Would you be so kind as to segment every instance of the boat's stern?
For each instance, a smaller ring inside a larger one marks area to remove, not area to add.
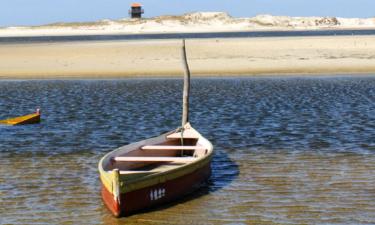
[[[115,169],[111,171],[105,171],[103,167],[103,163],[108,159],[105,157],[100,161],[99,165],[99,169],[101,184],[101,193],[103,201],[107,207],[112,213],[115,217],[120,217],[122,213],[121,212],[120,190],[120,177],[119,170]]]
[[[121,215],[121,210],[120,203],[108,189],[102,184],[101,193],[101,194],[103,201],[108,209],[110,210],[115,217],[120,217]]]

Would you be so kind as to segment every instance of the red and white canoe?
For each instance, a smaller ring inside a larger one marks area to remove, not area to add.
[[[125,216],[141,210],[169,202],[193,191],[200,187],[209,177],[211,173],[210,165],[213,152],[213,147],[211,143],[187,123],[184,127],[157,137],[145,140],[121,147],[109,153],[102,158],[99,163],[100,178],[102,183],[102,198],[106,205],[115,216]]]

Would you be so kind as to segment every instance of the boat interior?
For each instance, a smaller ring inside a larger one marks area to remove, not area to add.
[[[208,148],[199,143],[200,134],[192,129],[190,130],[185,130],[183,134],[183,139],[181,136],[181,132],[178,132],[163,136],[161,140],[157,143],[152,143],[149,145],[145,142],[146,145],[141,145],[129,151],[119,152],[115,155],[111,156],[109,163],[105,166],[105,170],[111,170],[118,169],[120,175],[127,177],[136,177],[163,172],[181,167],[187,164],[191,163],[208,154]]]

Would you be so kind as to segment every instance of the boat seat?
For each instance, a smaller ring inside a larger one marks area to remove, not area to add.
[[[114,161],[121,162],[171,162],[186,163],[191,162],[196,160],[198,158],[190,157],[116,157],[115,156]]]
[[[118,172],[122,175],[133,174],[151,174],[156,172],[153,171],[120,171]]]
[[[183,133],[183,136],[182,137],[185,139],[197,139],[201,136],[200,135],[199,133],[195,131],[190,129],[186,129]],[[181,133],[182,132],[176,132],[178,133],[173,133],[169,135],[167,135],[167,139],[181,139]]]
[[[140,149],[145,150],[205,150],[206,148],[202,146],[175,146],[157,145],[151,145],[149,146],[144,146]]]

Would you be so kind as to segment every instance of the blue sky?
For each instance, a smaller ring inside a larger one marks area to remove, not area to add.
[[[151,17],[161,15],[177,15],[194,11],[225,11],[236,17],[250,17],[259,14],[285,15],[294,16],[329,16],[352,17],[375,17],[375,0],[189,0],[183,1],[149,0],[137,1],[143,3],[145,10],[145,17]],[[74,22],[93,21],[106,18],[111,19],[123,18],[128,16],[128,11],[129,5],[134,1],[120,0],[0,0],[0,26],[29,25],[35,25],[59,22]]]

